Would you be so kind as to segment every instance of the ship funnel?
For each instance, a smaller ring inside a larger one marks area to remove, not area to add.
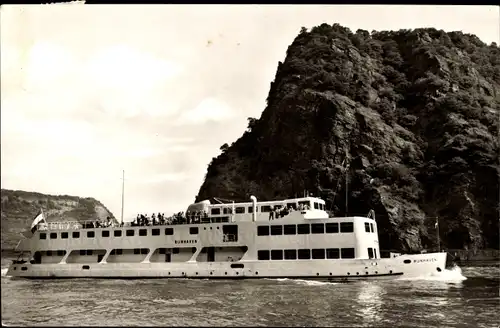
[[[253,206],[252,217],[252,221],[254,222],[256,221],[257,211],[257,201],[256,197],[252,195],[253,196],[250,196],[251,201],[252,199]]]

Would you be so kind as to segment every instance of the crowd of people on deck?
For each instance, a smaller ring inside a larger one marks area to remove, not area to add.
[[[153,213],[150,217],[146,214],[138,214],[136,218],[129,224],[132,226],[150,226],[161,225],[184,224],[201,223],[202,219],[208,219],[209,217],[207,211],[187,211],[184,215],[184,212],[179,212],[174,214],[170,217],[165,217],[165,213]],[[272,220],[281,218],[296,210],[302,211],[310,209],[310,206],[306,204],[299,204],[298,207],[292,205],[284,206],[279,205],[271,206],[271,209],[269,213],[269,220]],[[94,228],[117,227],[123,227],[124,223],[118,223],[114,221],[108,216],[106,221],[99,221],[99,220],[88,222],[83,224],[83,228]],[[231,208],[228,208],[228,214],[232,213]]]
[[[276,205],[278,206],[271,206],[271,210],[269,213],[269,220],[272,220],[284,217],[293,211],[296,210],[295,206],[291,205],[285,206]],[[310,206],[306,204],[299,204],[298,209],[299,211],[308,210],[310,209]]]
[[[208,219],[208,212],[199,210],[201,211],[187,211],[186,216],[188,223],[200,223],[202,219]]]
[[[136,219],[132,222],[131,226],[143,226],[160,225],[183,224],[187,224],[200,223],[204,219],[209,219],[208,212],[199,210],[201,211],[187,211],[186,213],[182,212],[177,213],[170,217],[166,217],[161,212],[156,215],[154,213],[150,216],[142,214],[138,214]],[[290,205],[284,206],[277,205],[275,206],[271,206],[271,210],[269,213],[269,220],[272,220],[284,217],[293,211],[297,210],[301,211],[310,209],[310,206],[306,204],[299,204],[298,207]],[[228,214],[232,214],[232,209],[227,207]]]
[[[188,211],[185,215],[184,212],[179,212],[175,214],[170,217],[166,217],[162,212],[157,214],[153,213],[150,217],[146,214],[138,214],[136,218],[131,224],[133,226],[147,226],[164,225],[181,224],[200,223],[202,218],[208,218],[208,213],[205,211],[194,211],[192,212]]]
[[[141,226],[160,225],[164,225],[172,218],[165,218],[165,215],[162,213],[158,213],[156,216],[154,212],[150,217],[146,214],[138,214],[136,218],[131,224],[133,226]]]
[[[97,228],[114,227],[123,226],[123,222],[122,224],[118,223],[116,223],[108,216],[106,219],[106,221],[95,220],[95,221],[86,222],[82,224],[83,228]]]

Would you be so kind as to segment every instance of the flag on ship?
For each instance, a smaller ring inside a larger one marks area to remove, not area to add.
[[[46,223],[45,217],[42,209],[41,208],[37,215],[33,221],[33,222],[31,225],[31,232],[33,233],[37,230],[38,226],[39,223],[43,221],[44,222]]]

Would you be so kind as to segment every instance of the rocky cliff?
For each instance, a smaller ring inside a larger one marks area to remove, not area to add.
[[[215,196],[234,199],[248,199],[251,193],[261,200],[299,196],[306,190],[325,199],[328,207],[337,215],[366,215],[371,208],[375,210],[379,227],[381,248],[411,251],[436,248],[435,220],[439,218],[442,244],[450,248],[499,248],[499,172],[500,50],[496,44],[486,45],[474,35],[426,29],[373,32],[359,30],[355,33],[337,24],[332,26],[324,24],[307,31],[304,27],[289,47],[285,61],[279,63],[275,79],[271,84],[266,108],[259,119],[249,118],[248,128],[236,142],[221,147],[222,153],[211,162],[196,201]]]
[[[83,222],[87,220],[105,220],[108,216],[114,220],[113,214],[100,202],[92,198],[82,198],[73,196],[61,195],[57,196],[31,192],[1,189],[1,246],[2,250],[9,250],[14,249],[21,238],[20,233],[31,225],[40,208],[43,209],[45,215],[48,222],[55,221],[76,221]]]

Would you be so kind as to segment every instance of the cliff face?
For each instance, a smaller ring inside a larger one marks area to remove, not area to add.
[[[83,222],[87,220],[105,220],[108,216],[114,220],[113,214],[100,202],[92,198],[83,198],[65,195],[61,196],[47,195],[39,193],[1,189],[1,246],[2,250],[14,249],[21,238],[20,233],[30,226],[41,207],[42,208],[48,222],[55,221],[61,222],[70,221],[76,221]]]
[[[196,201],[214,196],[247,201],[251,193],[261,200],[299,196],[306,190],[325,199],[328,207],[338,216],[346,213],[345,179],[348,181],[348,214],[366,215],[371,208],[375,210],[379,227],[381,248],[417,251],[426,248],[436,248],[435,218],[439,217],[442,244],[449,248],[499,248],[499,179],[500,49],[494,44],[487,46],[475,36],[455,32],[447,33],[433,29],[402,30],[395,32],[358,31],[354,33],[337,24],[331,26],[324,24],[307,32],[305,27],[289,47],[284,63],[280,63],[267,100],[268,104],[260,119],[249,118],[248,130],[231,146],[223,145],[221,154],[212,160]],[[341,165],[346,157],[350,164],[347,170]]]

